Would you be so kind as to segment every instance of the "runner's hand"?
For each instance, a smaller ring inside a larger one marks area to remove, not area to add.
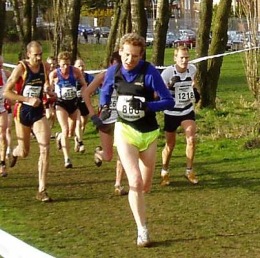
[[[93,124],[98,128],[102,127],[104,125],[102,121],[97,115],[93,115],[91,118]]]
[[[128,102],[129,102],[129,106],[132,108],[136,110],[146,110],[147,107],[147,103],[146,102],[142,102],[140,99],[132,97]]]
[[[111,116],[111,110],[110,110],[108,105],[104,105],[101,109],[100,116],[101,120],[103,121],[107,119]]]

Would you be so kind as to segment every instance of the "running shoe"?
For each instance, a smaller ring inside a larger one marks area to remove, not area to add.
[[[83,144],[79,146],[79,151],[80,153],[84,153],[85,152],[85,148]]]
[[[9,159],[9,167],[14,167],[16,164],[18,157],[13,155],[11,155]]]
[[[120,196],[127,195],[128,193],[124,188],[123,186],[115,186],[115,190],[114,191],[115,195]]]
[[[161,181],[161,186],[166,186],[170,185],[170,180],[169,173],[165,173],[167,174],[161,175],[162,180]]]
[[[66,161],[64,166],[66,167],[64,168],[72,168],[73,166],[70,160],[71,159],[67,159],[67,161]]]
[[[97,153],[98,151],[102,151],[102,147],[101,146],[97,146],[95,150],[94,157],[94,162],[97,167],[100,167],[102,164],[102,159],[100,159],[99,155]]]
[[[195,174],[193,170],[189,171],[186,171],[185,176],[188,181],[193,184],[198,184],[199,180],[198,182],[198,179]]]
[[[44,190],[40,192],[37,192],[36,199],[43,202],[51,202],[52,200],[48,195],[46,191],[47,190]]]
[[[140,247],[149,247],[151,244],[149,237],[148,231],[149,230],[145,229],[143,231],[138,233],[137,242],[137,246]]]

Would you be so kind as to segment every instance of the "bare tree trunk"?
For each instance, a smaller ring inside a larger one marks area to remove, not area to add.
[[[197,46],[196,50],[197,52],[197,56],[200,57],[206,56],[208,55],[210,34],[211,25],[212,21],[213,7],[213,0],[206,0],[201,2],[200,7],[200,23],[197,35],[197,40],[196,44]],[[199,88],[201,95],[201,100],[200,105],[205,106],[207,106],[210,102],[210,97],[208,96],[210,93],[210,86],[207,81],[207,76],[208,62],[206,59],[205,61],[199,62],[197,65],[198,71],[196,77],[197,82],[197,86],[199,86]]]
[[[26,47],[28,43],[32,40],[32,25],[36,22],[32,20],[37,18],[33,14],[33,8],[32,8],[34,4],[33,0],[21,0],[23,1],[16,0],[12,0],[12,4],[14,9],[14,17],[18,34],[20,42],[22,43],[21,46],[21,51],[18,58],[21,59],[26,57]]]
[[[154,37],[153,49],[152,58],[152,63],[156,65],[164,65],[164,61],[165,45],[167,32],[170,15],[169,8],[169,1],[167,0],[158,0],[157,5],[157,14],[155,26]]]
[[[212,16],[212,4],[213,0],[206,0],[201,2],[201,9],[202,13],[201,16],[201,20],[198,43],[198,57],[203,56],[207,56],[207,54],[212,55],[220,54],[225,52],[227,41],[228,20],[230,13],[232,0],[221,0],[218,6],[215,21],[213,25],[212,34],[212,39],[209,47],[209,32],[208,30],[210,27]],[[216,108],[216,94],[220,73],[221,65],[222,67],[223,57],[219,57],[205,61],[198,65],[198,74],[197,81],[202,95],[200,105],[201,108],[205,107],[212,108]]]
[[[23,7],[24,5],[23,12],[23,23],[22,21],[23,26],[24,36],[23,40],[24,48],[32,39],[32,33],[31,29],[32,21],[32,1],[30,0],[23,0]]]
[[[122,6],[122,10],[119,24],[120,24],[118,36],[120,38],[126,33],[128,33],[132,31],[131,12],[131,7],[130,0],[123,0]]]
[[[36,26],[37,10],[38,0],[31,0],[31,35],[32,39],[37,39],[36,30]]]
[[[107,67],[109,64],[109,60],[112,53],[114,52],[115,48],[118,31],[120,16],[122,11],[121,8],[122,3],[123,5],[123,0],[118,0],[115,2],[113,19],[110,31],[107,41],[106,48],[106,56],[103,63],[104,67]]]
[[[5,2],[6,1],[2,0],[0,3],[0,18],[1,16],[0,25],[0,55],[2,52],[3,44],[5,33],[5,25],[6,21],[5,16],[6,18]]]
[[[146,38],[147,27],[148,25],[147,19],[144,6],[144,1],[136,0],[132,0],[130,1],[131,7],[132,26],[132,31],[137,33],[145,38]]]
[[[213,28],[212,39],[209,51],[210,55],[214,55],[226,52],[225,51],[228,38],[227,34],[228,26],[228,20],[231,10],[231,6],[232,0],[221,0],[219,4],[216,16],[216,21]],[[208,69],[207,80],[209,85],[208,98],[208,102],[201,101],[201,107],[209,107],[216,108],[216,93],[220,74],[220,70],[223,62],[223,57],[219,57],[217,58],[213,58],[208,61]]]
[[[61,42],[63,38],[61,25],[61,21],[60,20],[62,16],[62,0],[53,0],[53,5],[54,23],[54,36],[53,34],[54,41],[53,39],[54,56],[56,56],[57,57],[61,47]]]
[[[78,53],[77,49],[78,39],[78,27],[80,19],[81,1],[82,0],[73,0],[71,12],[71,28],[70,32],[72,40],[72,58],[74,62],[77,58]]]
[[[124,34],[131,31],[131,27],[130,16],[131,18],[130,9],[130,0],[117,0],[115,3],[113,20],[108,40],[106,47],[106,56],[104,60],[104,64],[103,64],[106,68],[109,64],[109,60],[111,55],[114,51],[118,50],[118,46],[119,40]]]
[[[14,18],[16,26],[16,29],[18,33],[19,40],[22,41],[22,40],[24,36],[24,34],[22,26],[20,10],[19,1],[17,0],[12,0],[12,2],[14,13]]]
[[[248,86],[254,97],[257,102],[260,102],[260,98],[259,65],[258,66],[259,60],[259,49],[257,48],[255,49],[251,49],[250,51],[246,51],[244,55],[245,69],[245,70]],[[241,10],[240,11],[245,15],[247,22],[248,30],[252,33],[249,37],[249,41],[251,45],[247,46],[244,46],[245,48],[250,47],[254,47],[258,46],[258,31],[257,2],[259,2],[255,0],[249,1],[241,0],[240,3]]]
[[[54,22],[54,43],[53,41],[54,49],[54,55],[57,56],[60,51],[67,51],[72,52],[72,63],[77,57],[77,47],[78,27],[80,16],[81,0],[72,0],[68,1],[58,0],[53,0]]]

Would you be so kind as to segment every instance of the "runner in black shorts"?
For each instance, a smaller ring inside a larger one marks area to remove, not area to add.
[[[47,173],[49,166],[50,128],[47,120],[44,115],[43,100],[43,93],[44,91],[51,96],[54,95],[49,85],[47,70],[42,61],[42,47],[40,43],[36,41],[31,41],[27,46],[27,53],[28,59],[19,62],[7,82],[4,97],[17,102],[14,112],[14,118],[18,142],[18,146],[14,148],[10,161],[10,167],[13,167],[16,163],[18,157],[25,157],[29,154],[30,146],[30,135],[32,130],[39,144],[40,154],[38,163],[39,179],[39,186],[36,198],[41,201],[46,202],[51,201],[51,200],[46,191],[46,183]]]
[[[164,129],[166,142],[162,152],[162,165],[161,176],[162,178],[161,185],[166,186],[170,184],[169,173],[169,167],[170,161],[176,142],[176,131],[179,126],[183,128],[186,138],[186,164],[185,177],[193,184],[198,184],[198,179],[194,172],[193,163],[195,152],[196,143],[195,139],[196,129],[194,107],[194,103],[199,101],[199,94],[194,86],[195,84],[194,78],[196,73],[196,68],[193,64],[189,64],[189,52],[188,48],[184,46],[181,46],[174,50],[174,60],[176,64],[168,67],[160,74],[175,100],[175,105],[173,109],[164,111]]]
[[[68,121],[72,119],[72,128],[75,128],[76,120],[79,118],[80,114],[77,103],[78,103],[77,91],[76,86],[78,81],[83,87],[88,85],[87,84],[80,70],[76,68],[71,65],[71,56],[69,52],[65,51],[58,54],[58,65],[60,66],[50,73],[49,80],[50,78],[50,85],[55,88],[55,93],[57,94],[56,109],[56,115],[62,131],[57,137],[61,136],[61,145],[64,157],[65,168],[72,168],[72,164],[69,155],[69,136],[70,130]],[[77,130],[76,134],[80,141],[82,139],[82,134],[81,130]]]

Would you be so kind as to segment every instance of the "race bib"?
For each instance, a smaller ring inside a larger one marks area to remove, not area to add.
[[[69,100],[73,99],[77,97],[77,93],[75,87],[62,87],[61,90],[61,98],[65,100]]]
[[[77,96],[78,98],[82,97],[81,90],[77,90]]]
[[[189,82],[185,82],[179,82],[175,84],[175,100],[176,104],[180,104],[192,101],[193,102],[195,102],[195,97],[192,85],[191,86]]]
[[[127,95],[120,95],[118,98],[116,106],[117,106],[117,111],[119,116],[123,119],[129,121],[135,121],[140,119],[144,117],[145,115],[145,114],[144,110],[136,110],[129,106],[129,101],[134,97]],[[145,100],[145,98],[143,97],[136,96],[133,98],[140,99],[143,103]]]
[[[23,95],[25,97],[35,97],[39,98],[40,96],[40,92],[41,94],[42,87],[38,86],[26,85],[24,86]]]
[[[117,99],[113,98],[111,98],[111,102],[109,106],[109,109],[114,110],[118,109],[117,108]]]

